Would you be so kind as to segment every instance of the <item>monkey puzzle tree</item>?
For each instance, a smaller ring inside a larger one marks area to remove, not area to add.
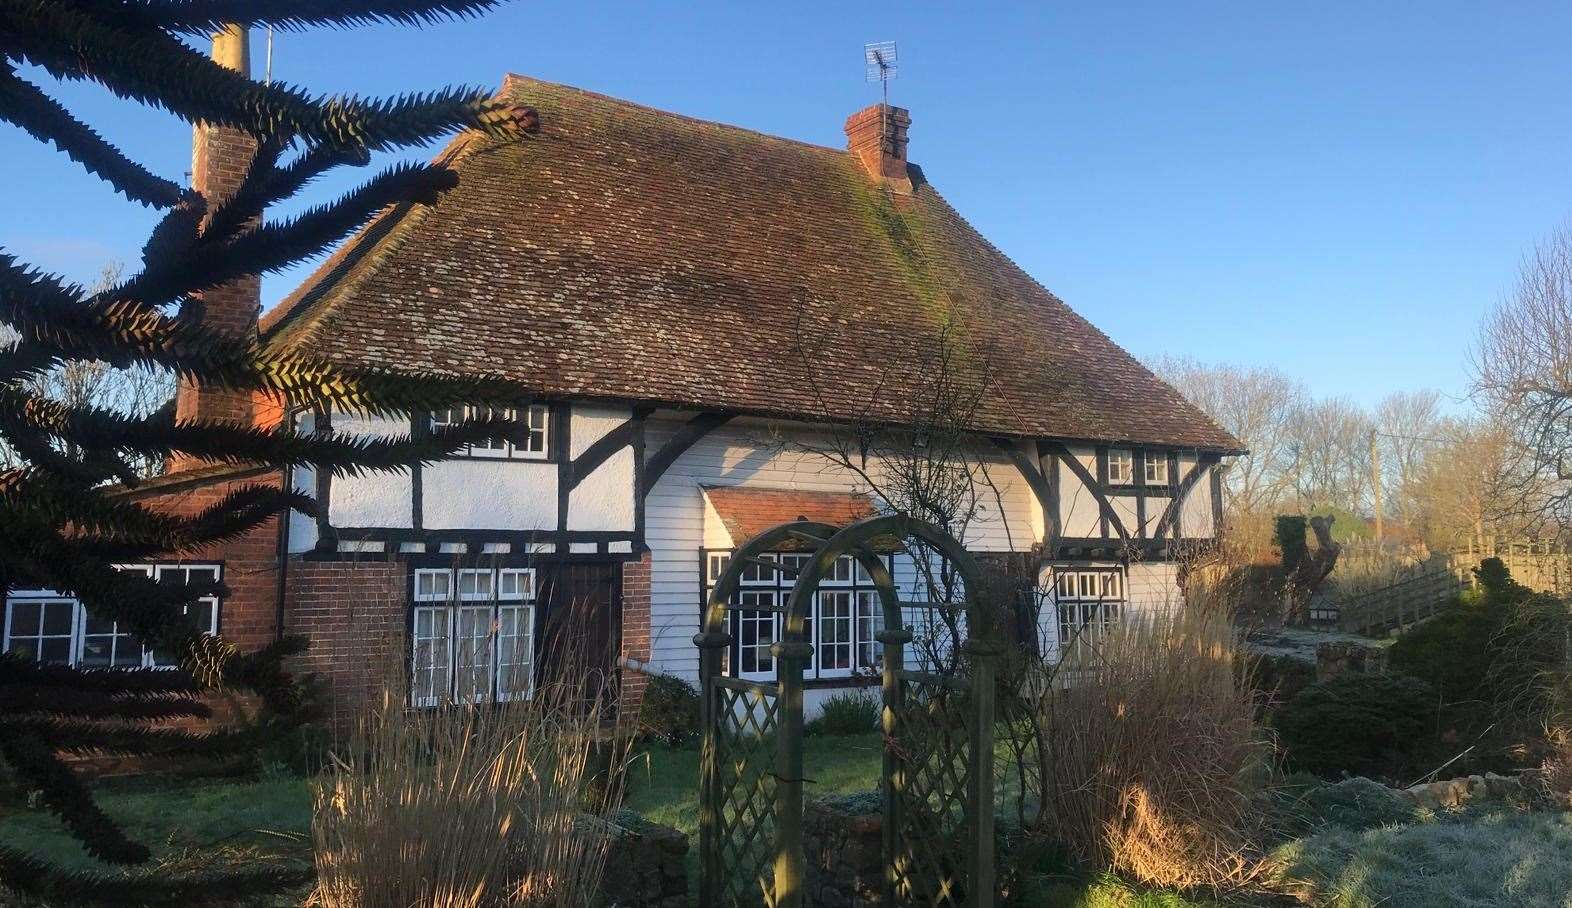
[[[269,484],[238,485],[199,514],[168,514],[115,494],[139,481],[133,462],[150,457],[214,464],[314,465],[343,473],[401,469],[483,439],[514,437],[519,427],[502,420],[473,421],[416,438],[373,439],[296,431],[292,418],[266,429],[244,419],[129,414],[49,399],[37,393],[37,377],[72,361],[168,370],[185,385],[273,401],[287,413],[317,406],[372,415],[434,409],[457,402],[505,402],[514,394],[504,383],[337,368],[299,355],[269,353],[251,331],[223,331],[203,319],[203,295],[318,255],[390,204],[432,204],[457,178],[441,166],[394,166],[333,202],[276,223],[263,223],[263,208],[291,198],[332,167],[367,164],[372,153],[417,145],[466,128],[499,135],[529,132],[533,112],[492,102],[478,90],[454,89],[387,99],[315,96],[293,86],[257,83],[184,43],[217,33],[243,43],[248,25],[294,29],[385,21],[414,24],[482,12],[496,0],[229,0],[92,0],[43,2],[0,0],[0,118],[53,145],[131,201],[166,212],[147,241],[138,273],[91,293],[0,252],[0,320],[15,338],[0,350],[0,440],[23,459],[0,473],[0,590],[31,587],[70,591],[89,613],[180,664],[181,671],[84,669],[50,663],[43,655],[0,654],[0,760],[61,819],[94,857],[124,865],[145,862],[150,854],[105,816],[60,757],[61,753],[227,753],[252,742],[241,730],[195,732],[169,726],[167,719],[205,715],[204,690],[252,690],[274,717],[299,715],[299,687],[281,661],[302,646],[290,639],[251,653],[198,629],[184,612],[222,585],[171,585],[114,566],[163,553],[177,553],[235,537],[292,508],[310,513],[313,501]],[[244,137],[254,152],[226,198],[211,198],[152,173],[79,120],[18,71],[27,66],[60,80],[97,82],[121,98]],[[178,878],[67,872],[18,851],[0,846],[0,888],[66,902],[179,903],[191,891],[208,898],[293,884],[277,871]]]

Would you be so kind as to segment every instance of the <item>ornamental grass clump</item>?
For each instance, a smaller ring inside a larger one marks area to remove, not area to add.
[[[1039,741],[1042,806],[1035,828],[1059,842],[1089,871],[1112,871],[1156,886],[1232,888],[1251,884],[1261,876],[1258,793],[1267,776],[1271,753],[1254,721],[1251,692],[1236,674],[1237,643],[1225,608],[1172,608],[1150,616],[1134,616],[1078,642],[1073,662],[1041,666],[1029,700],[1032,732]]]
[[[532,698],[507,703],[408,710],[406,685],[388,685],[360,722],[348,745],[335,754],[327,780],[318,791],[313,831],[319,885],[313,902],[326,908],[481,908],[485,906],[558,906],[591,904],[598,890],[609,844],[605,816],[616,807],[619,768],[626,761],[623,740],[604,726],[598,706],[607,702],[602,684],[586,684],[581,670],[538,682]]]

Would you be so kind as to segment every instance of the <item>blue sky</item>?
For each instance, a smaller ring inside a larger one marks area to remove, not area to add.
[[[1572,8],[1564,4],[1169,3],[761,4],[517,2],[478,20],[413,30],[379,27],[278,35],[273,76],[320,91],[383,94],[453,83],[493,86],[510,70],[784,136],[840,146],[844,117],[878,97],[861,73],[864,41],[898,39],[902,66],[891,100],[912,110],[910,155],[952,204],[1028,271],[1137,356],[1177,352],[1205,360],[1280,367],[1320,393],[1371,403],[1389,391],[1431,387],[1459,396],[1467,386],[1466,353],[1481,315],[1509,289],[1522,254],[1572,213]],[[10,176],[0,219],[0,244],[41,266],[87,281],[108,260],[135,264],[154,215],[134,208],[60,156],[9,127],[0,128],[0,153]],[[177,180],[189,168],[189,131],[172,118],[113,100],[93,86],[50,89],[136,157]],[[265,281],[269,305],[302,279],[301,270]]]

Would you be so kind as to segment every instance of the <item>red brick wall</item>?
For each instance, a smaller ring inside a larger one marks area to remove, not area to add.
[[[285,622],[286,634],[307,636],[312,646],[295,666],[299,671],[315,673],[326,682],[329,727],[340,732],[348,731],[363,705],[387,684],[403,685],[407,638],[408,597],[405,565],[394,561],[346,561],[318,562],[292,561],[287,581],[288,609]]]
[[[651,555],[647,550],[638,562],[624,562],[622,576],[622,641],[621,658],[643,663],[651,658],[650,604]],[[636,717],[649,677],[642,672],[624,668],[621,673],[621,715],[630,719]]]
[[[165,556],[158,560],[211,561],[223,564],[222,578],[229,591],[221,604],[220,631],[224,637],[244,649],[255,649],[272,642],[277,636],[277,598],[279,565],[277,551],[278,518],[274,516],[238,539],[229,542]],[[165,513],[193,515],[216,503],[231,491],[243,485],[263,485],[277,489],[281,480],[277,473],[265,472],[248,478],[178,485],[165,491],[158,489],[134,497],[142,506]]]

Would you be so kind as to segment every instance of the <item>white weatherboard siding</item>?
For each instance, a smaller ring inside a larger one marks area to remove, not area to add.
[[[703,438],[681,456],[652,489],[646,501],[646,540],[651,550],[651,630],[652,668],[696,681],[698,656],[691,637],[697,632],[702,602],[699,550],[724,538],[713,529],[719,522],[712,508],[708,522],[701,486],[722,485],[847,493],[868,493],[860,477],[804,447],[814,445],[809,428],[770,429],[763,426],[729,425]],[[966,545],[977,552],[1025,551],[1037,541],[1032,512],[1038,508],[1034,496],[1013,465],[1001,457],[988,466],[998,496],[989,488],[981,495],[984,512],[969,529]],[[652,420],[646,449],[654,452],[673,433],[678,423]],[[877,464],[869,472],[877,476]]]

